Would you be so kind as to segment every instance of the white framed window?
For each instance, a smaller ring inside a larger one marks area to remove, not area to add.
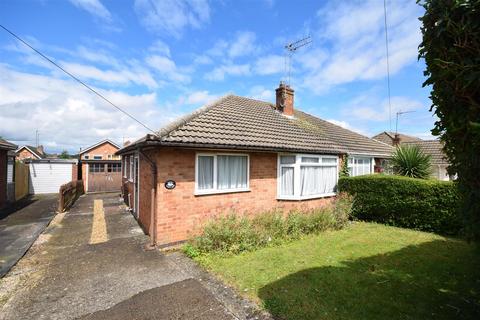
[[[85,155],[84,154],[83,159],[88,160],[89,159],[89,155]]]
[[[94,155],[93,158],[95,160],[102,160],[103,159],[102,155]]]
[[[108,160],[111,160],[112,159],[112,155],[110,154],[108,154],[107,157]]]
[[[132,154],[129,158],[129,180],[132,181],[133,181],[134,164],[133,158],[134,158]]]
[[[195,194],[206,194],[236,192],[249,191],[249,156],[246,154],[226,154],[220,153],[216,154],[208,153],[199,153],[196,155],[195,174]]]
[[[278,159],[277,194],[277,199],[292,200],[300,200],[316,198],[335,195],[335,190],[338,180],[338,156],[300,154],[279,154]]]
[[[374,158],[372,157],[358,156],[349,156],[348,161],[348,165],[349,175],[353,177],[356,176],[364,175],[373,173],[374,169]]]

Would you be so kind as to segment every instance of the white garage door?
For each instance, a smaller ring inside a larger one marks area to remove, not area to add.
[[[70,182],[72,179],[72,163],[30,163],[30,184],[29,188],[31,194],[54,193],[58,193],[61,185]]]

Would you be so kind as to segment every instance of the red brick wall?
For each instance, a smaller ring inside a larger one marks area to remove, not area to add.
[[[89,159],[92,160],[95,154],[96,155],[101,155],[103,160],[111,160],[109,159],[108,159],[108,155],[112,155],[113,157],[114,153],[118,150],[118,148],[107,142],[104,143],[92,149],[85,153],[81,153],[81,157],[83,160],[84,155],[89,155]],[[118,156],[116,159],[118,160]]]
[[[23,149],[18,154],[17,152],[16,158],[17,160],[32,159],[36,159],[38,158],[25,148]]]
[[[0,208],[4,206],[6,202],[7,186],[7,151],[5,150],[0,150]]]
[[[157,226],[157,244],[164,245],[185,240],[194,233],[208,220],[219,214],[227,213],[233,211],[243,214],[252,214],[276,208],[282,208],[288,210],[296,208],[306,209],[325,205],[332,201],[332,197],[301,201],[291,201],[277,200],[277,153],[250,153],[250,192],[194,196],[195,183],[195,150],[164,148],[152,152],[152,157],[156,161],[158,169]],[[163,184],[168,179],[176,180],[176,188],[172,190],[166,190]],[[143,189],[140,197],[146,197]]]

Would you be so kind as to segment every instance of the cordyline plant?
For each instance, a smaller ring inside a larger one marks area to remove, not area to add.
[[[423,153],[418,146],[414,145],[401,145],[397,147],[397,148],[392,157],[391,162],[395,174],[415,178],[426,179],[430,178],[432,173],[431,164],[431,156]]]
[[[419,58],[425,59],[426,67],[424,74],[427,78],[423,85],[431,87],[431,95],[432,105],[430,109],[438,118],[432,133],[440,138],[444,143],[444,150],[450,162],[449,173],[458,175],[458,185],[467,233],[470,237],[480,240],[480,0],[419,0],[419,4],[425,8],[425,15],[420,19],[423,24],[422,28],[423,40],[419,48]]]

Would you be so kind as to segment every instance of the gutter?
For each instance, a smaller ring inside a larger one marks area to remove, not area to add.
[[[154,249],[157,244],[157,218],[156,214],[157,198],[157,167],[155,162],[151,160],[148,156],[144,154],[142,150],[138,147],[138,153],[150,164],[152,172],[152,177],[151,175],[152,180],[151,199],[151,211],[150,215],[151,215],[149,232],[150,234],[150,242],[147,249]]]

